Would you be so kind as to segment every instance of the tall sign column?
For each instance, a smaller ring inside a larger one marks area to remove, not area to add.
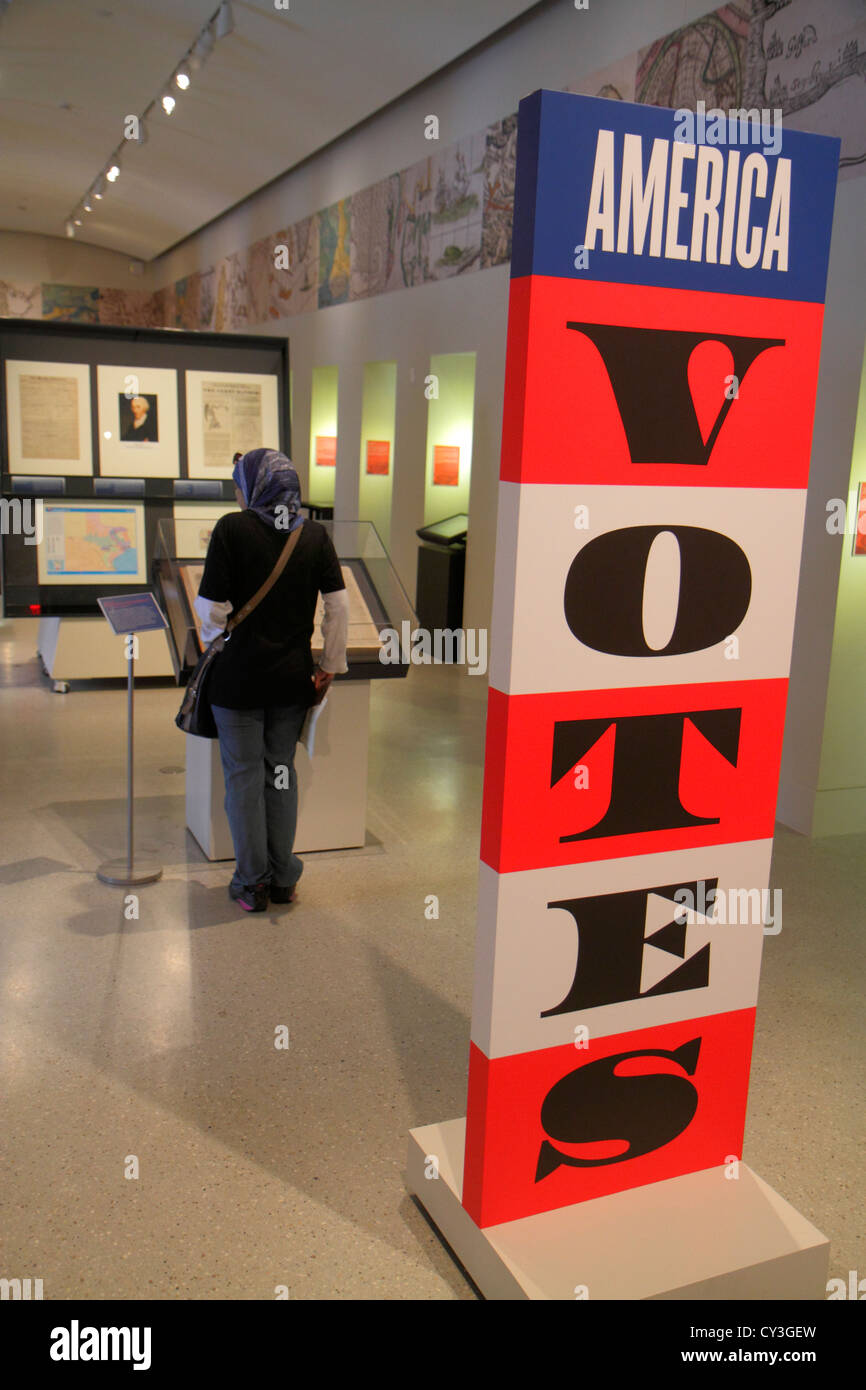
[[[600,1199],[608,1249],[622,1213],[624,1250],[662,1214],[677,1251],[676,1212],[690,1211],[681,1234],[680,1285],[698,1288],[719,1275],[719,1257],[694,1253],[728,1232],[723,1277],[781,1259],[794,1285],[819,1278],[827,1242],[740,1163],[763,934],[777,928],[768,886],[839,142],[723,120],[697,134],[672,111],[539,91],[521,103],[485,770],[477,951],[463,1176],[455,1131],[445,1124],[413,1132],[409,1182],[486,1292],[517,1286],[571,1298],[570,1277],[593,1297],[643,1297],[671,1288],[631,1272],[618,1292],[567,1255],[575,1239],[590,1267]],[[454,1184],[429,1176],[438,1145]],[[778,1243],[780,1203],[794,1244]],[[515,1240],[532,1272],[515,1276]],[[415,1179],[422,1147],[429,1174]]]

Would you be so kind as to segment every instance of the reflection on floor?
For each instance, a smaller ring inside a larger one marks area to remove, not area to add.
[[[406,682],[381,682],[373,697],[368,843],[363,850],[308,856],[298,904],[250,918],[226,897],[227,865],[209,865],[184,829],[183,737],[172,723],[179,699],[174,687],[147,685],[136,695],[137,840],[142,853],[164,865],[163,881],[139,890],[138,916],[126,892],[97,882],[94,867],[123,851],[126,693],[120,684],[56,695],[34,661],[35,623],[0,624],[0,1073],[4,1207],[1,1276],[43,1278],[45,1298],[272,1298],[279,1284],[294,1298],[473,1299],[475,1294],[405,1191],[402,1175],[409,1126],[463,1115],[471,997],[485,700],[484,681],[449,668],[414,668]],[[745,1159],[832,1239],[831,1275],[866,1269],[866,1251],[852,1217],[860,1207],[859,1178],[863,907],[866,873],[863,836],[811,843],[780,829],[773,878],[784,894],[784,929],[766,940]],[[425,896],[439,895],[439,920],[425,918]],[[274,1046],[279,1028],[288,1028],[289,1048]]]

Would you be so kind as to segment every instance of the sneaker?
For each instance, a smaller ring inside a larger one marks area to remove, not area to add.
[[[237,886],[232,883],[229,887],[229,896],[244,910],[250,912],[261,912],[267,910],[268,900],[268,887],[264,884],[252,886]]]
[[[281,887],[271,884],[269,891],[270,900],[275,903],[282,904],[293,903],[296,899],[296,885],[289,887]]]

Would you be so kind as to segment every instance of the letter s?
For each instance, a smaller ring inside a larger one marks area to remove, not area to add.
[[[657,1057],[675,1061],[690,1077],[696,1070],[701,1043],[699,1036],[670,1051],[652,1048],[617,1054],[587,1063],[564,1076],[549,1091],[541,1107],[541,1124],[548,1135],[566,1144],[591,1144],[613,1140],[627,1141],[627,1150],[614,1156],[583,1158],[564,1153],[545,1139],[540,1146],[535,1182],[542,1180],[563,1164],[575,1167],[591,1167],[607,1165],[644,1155],[669,1143],[686,1129],[694,1116],[698,1102],[698,1089],[684,1077],[667,1074],[628,1076],[616,1074],[621,1063],[634,1058]]]

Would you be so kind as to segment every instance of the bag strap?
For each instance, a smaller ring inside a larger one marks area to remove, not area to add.
[[[271,590],[283,571],[298,541],[303,527],[303,522],[289,536],[272,571],[266,581],[252,597],[227,624],[226,633],[231,633],[252,612]]]

